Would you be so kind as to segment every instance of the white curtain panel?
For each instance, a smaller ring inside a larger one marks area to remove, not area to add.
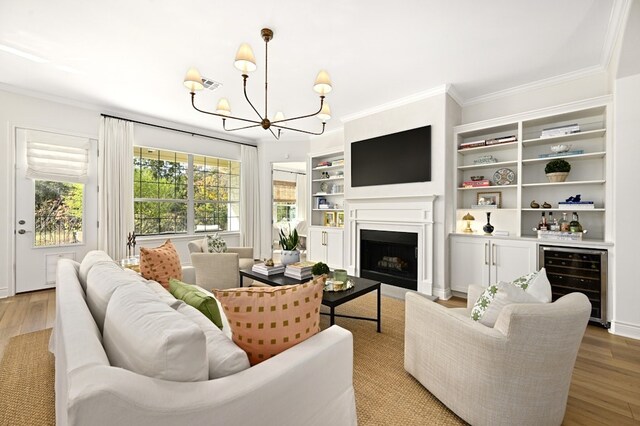
[[[296,177],[296,213],[298,221],[306,221],[306,210],[309,202],[308,198],[307,177],[306,175],[297,174]]]
[[[240,219],[241,245],[247,247],[253,247],[255,252],[260,252],[260,222],[259,199],[259,182],[258,159],[257,148],[243,145],[241,148],[241,183],[240,206]]]
[[[121,259],[127,256],[126,249],[127,235],[134,230],[133,193],[133,144],[134,134],[133,123],[108,117],[101,117],[99,140],[99,162],[100,166],[99,181],[99,238],[98,245],[100,249],[106,252],[114,259]]]

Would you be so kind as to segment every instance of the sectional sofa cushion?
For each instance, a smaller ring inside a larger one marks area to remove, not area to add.
[[[106,253],[98,250],[94,250],[87,253],[80,264],[79,271],[79,280],[83,289],[86,292],[88,274],[92,267],[96,264],[102,262],[109,262],[113,263],[113,259]]]
[[[86,289],[87,304],[101,332],[103,328],[108,302],[117,288],[123,285],[135,284],[140,285],[147,281],[131,270],[122,268],[113,262],[98,262],[89,270]]]
[[[241,288],[222,290],[214,290],[215,295],[221,303],[231,327],[233,341],[247,353],[252,366],[276,355],[316,334],[319,330],[319,310],[323,293],[323,283],[308,282],[304,284],[286,286]]]
[[[183,303],[181,300],[175,298],[169,291],[156,281],[151,280],[147,280],[147,286],[156,293],[160,300],[166,303],[174,309],[178,306]]]
[[[116,289],[108,305],[104,325],[103,340],[106,353],[112,366],[120,367],[146,376],[170,381],[189,382],[207,380],[209,375],[209,365],[207,357],[206,340],[204,333],[200,327],[159,299],[157,295],[145,285],[124,285]]]
[[[246,353],[230,339],[215,325],[199,311],[193,307],[181,301],[175,308],[177,312],[182,314],[200,327],[204,334],[206,339],[206,348],[209,370],[209,379],[214,379],[231,375],[249,368],[250,364]]]
[[[217,302],[213,296],[208,295],[201,291],[196,286],[184,283],[176,279],[171,278],[169,282],[169,291],[174,297],[183,301],[195,308],[203,315],[219,328],[222,329],[222,322]]]
[[[179,256],[172,242],[168,239],[165,243],[158,247],[154,248],[150,248],[140,247],[140,271],[143,277],[158,282],[168,289],[170,277],[180,280],[182,279],[182,271]]]

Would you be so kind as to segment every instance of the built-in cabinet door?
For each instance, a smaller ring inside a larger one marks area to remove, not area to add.
[[[343,231],[339,229],[325,230],[325,238],[326,260],[327,265],[332,268],[343,268]]]
[[[490,283],[495,283],[499,281],[511,281],[523,275],[537,270],[537,244],[533,242],[509,240],[491,240],[490,267]]]
[[[315,262],[326,262],[326,248],[324,243],[325,239],[324,233],[324,229],[315,227],[308,227],[307,244],[307,260]]]
[[[490,240],[482,238],[466,237],[452,237],[450,249],[451,257],[450,265],[451,269],[451,290],[466,293],[470,284],[480,285],[484,287],[488,285],[489,276],[490,250]]]

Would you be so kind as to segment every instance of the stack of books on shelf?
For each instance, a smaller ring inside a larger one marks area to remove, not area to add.
[[[323,162],[319,162],[316,167],[318,168],[321,167],[328,167],[332,165],[332,162],[328,161],[321,161]]]
[[[593,201],[565,202],[559,202],[557,206],[561,209],[572,210],[585,210],[594,209],[595,205]]]
[[[506,136],[495,138],[485,140],[485,144],[488,145],[493,145],[505,143],[513,142],[517,141],[517,137],[514,135],[508,135],[510,136]]]
[[[550,153],[540,154],[539,153],[538,158],[543,158],[558,157],[570,155],[576,155],[583,154],[585,150],[572,150],[574,151],[569,151],[554,153]]]
[[[464,188],[486,187],[491,185],[491,181],[487,179],[484,179],[480,180],[473,181],[473,180],[468,181],[464,181],[462,185],[463,189]]]
[[[268,276],[278,274],[285,272],[285,266],[281,264],[275,264],[272,266],[266,266],[265,263],[253,264],[252,271],[259,274]]]
[[[484,146],[489,146],[493,145],[506,143],[513,142],[517,141],[517,136],[513,135],[509,135],[507,136],[503,136],[495,138],[492,138],[484,140],[476,140],[462,143],[458,146],[460,150],[465,149]]]
[[[339,160],[334,160],[332,163],[333,166],[339,166],[344,165],[344,159],[337,159]]]
[[[564,125],[545,129],[542,130],[540,138],[547,138],[567,135],[580,132],[580,128],[578,124],[572,124],[568,125]]]
[[[291,264],[287,265],[283,274],[288,277],[293,278],[300,280],[311,278],[312,274],[311,272],[312,268],[315,263],[308,261],[303,262],[298,262]]]

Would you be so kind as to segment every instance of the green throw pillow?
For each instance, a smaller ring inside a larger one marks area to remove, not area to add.
[[[169,290],[172,295],[198,310],[210,320],[219,328],[223,328],[222,322],[216,299],[213,297],[204,293],[195,286],[187,284],[172,278],[169,282]]]

